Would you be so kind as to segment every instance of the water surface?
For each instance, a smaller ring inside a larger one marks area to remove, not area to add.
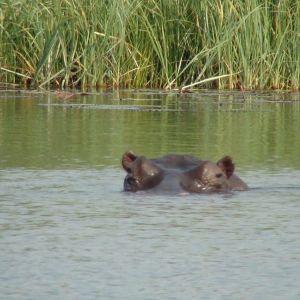
[[[98,92],[92,95],[65,97],[54,94],[0,92],[0,299],[251,299],[299,299],[300,253],[300,220],[300,115],[299,94],[281,93],[248,93],[204,91],[188,94],[141,90],[137,91],[112,91]],[[187,153],[207,159],[216,160],[229,153],[236,162],[237,173],[252,187],[248,192],[207,195],[160,195],[148,193],[127,194],[122,192],[123,171],[120,166],[120,157],[127,148],[150,157],[169,153]]]

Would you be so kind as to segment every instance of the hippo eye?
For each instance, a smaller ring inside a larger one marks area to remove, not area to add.
[[[218,177],[216,178],[220,178],[224,175],[222,173],[218,173],[214,176]]]

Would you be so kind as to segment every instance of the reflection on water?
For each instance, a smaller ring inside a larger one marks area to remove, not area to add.
[[[151,157],[159,156],[165,153],[187,153],[207,159],[216,160],[228,153],[243,167],[288,167],[300,167],[300,160],[294,158],[299,155],[300,143],[299,133],[300,123],[300,94],[273,94],[251,95],[221,93],[172,94],[148,92],[144,91],[134,94],[124,91],[119,93],[107,92],[95,95],[74,97],[63,100],[52,95],[47,96],[26,94],[17,98],[7,95],[0,100],[0,166],[5,167],[53,168],[79,166],[99,167],[109,165],[118,166],[122,153],[129,148]],[[99,106],[120,105],[121,108],[130,105],[153,106],[163,108],[177,109],[180,111],[150,111],[80,108],[71,104],[81,104]],[[191,112],[181,110],[191,109]],[[284,98],[286,103],[281,102]]]
[[[128,94],[107,93],[65,100],[38,95],[8,94],[0,99],[0,252],[0,299],[225,299],[299,299],[300,251],[299,232],[300,224],[299,99],[294,94],[287,103],[281,103],[283,94],[246,95],[222,93],[178,95],[143,91],[139,94]],[[121,192],[124,174],[119,165],[120,156],[128,147],[148,156],[160,155],[169,152],[193,154],[204,158],[217,159],[229,152],[237,162],[237,172],[252,188],[247,192],[207,195],[154,195],[150,192],[133,194]],[[192,112],[90,109],[64,106],[65,102],[99,105],[158,105],[162,108],[188,109]]]

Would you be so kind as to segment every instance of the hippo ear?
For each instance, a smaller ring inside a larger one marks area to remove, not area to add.
[[[138,156],[132,151],[131,150],[126,152],[125,152],[122,157],[122,165],[125,171],[128,171],[126,172],[131,173],[131,164],[136,160]]]
[[[226,175],[227,178],[230,178],[234,172],[235,166],[230,156],[225,156],[217,162],[217,164],[223,171]]]

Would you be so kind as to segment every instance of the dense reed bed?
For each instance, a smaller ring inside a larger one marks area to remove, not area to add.
[[[0,1],[0,81],[34,87],[43,87],[56,86],[63,88],[70,86],[82,87],[101,86],[180,88],[203,87],[257,89],[273,88],[278,89],[300,89],[300,0],[146,0],[49,0],[45,1],[33,0]]]

